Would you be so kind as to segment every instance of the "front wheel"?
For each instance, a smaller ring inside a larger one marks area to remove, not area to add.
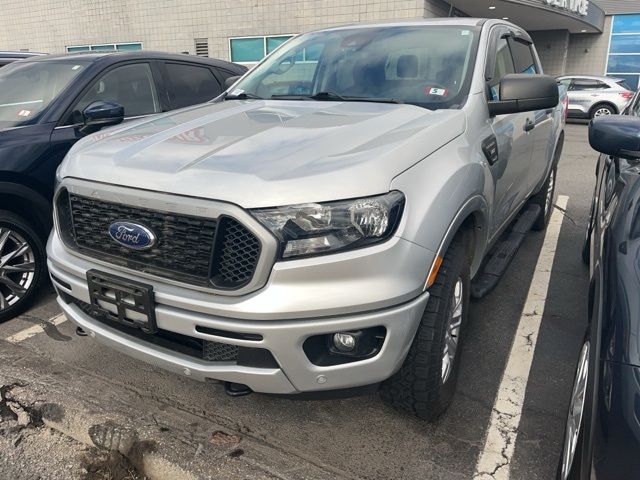
[[[23,311],[31,304],[37,291],[46,278],[46,265],[44,243],[40,237],[23,218],[11,212],[0,210],[0,322],[10,319]]]
[[[381,385],[381,397],[394,407],[408,412],[424,420],[433,421],[447,409],[453,399],[458,375],[463,334],[468,314],[470,281],[469,276],[469,263],[464,244],[461,238],[456,238],[445,255],[435,283],[429,290],[430,296],[415,337],[405,360],[399,371]]]

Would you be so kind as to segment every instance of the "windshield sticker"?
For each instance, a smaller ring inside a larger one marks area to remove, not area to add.
[[[445,97],[448,96],[448,90],[443,88],[433,87],[429,87],[425,88],[425,95],[432,95],[441,96]]]
[[[81,65],[76,65],[72,67],[72,70],[77,70],[81,68]]]
[[[464,30],[462,31],[461,32],[461,36],[468,36],[470,35],[470,31],[468,30]]]
[[[18,116],[24,117],[28,117],[30,116],[32,112],[28,110],[21,110],[18,112]]]

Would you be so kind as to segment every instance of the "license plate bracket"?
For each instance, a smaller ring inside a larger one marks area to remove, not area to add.
[[[157,331],[157,327],[155,315],[153,286],[134,281],[128,280],[118,276],[95,270],[89,270],[87,274],[90,302],[95,313],[109,320],[140,329],[146,333],[152,334]]]

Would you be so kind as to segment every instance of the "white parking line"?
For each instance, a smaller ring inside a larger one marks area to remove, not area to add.
[[[44,325],[34,325],[15,334],[11,336],[6,338],[5,340],[11,343],[19,343],[34,336],[44,332]],[[48,323],[56,326],[64,323],[67,319],[64,314],[60,314],[56,316],[43,323]]]
[[[510,476],[510,467],[521,418],[527,384],[546,301],[557,244],[564,216],[560,210],[554,209],[539,256],[526,300],[495,401],[483,450],[480,455],[475,469],[474,480],[508,480]],[[569,197],[559,196],[557,206],[565,211]]]

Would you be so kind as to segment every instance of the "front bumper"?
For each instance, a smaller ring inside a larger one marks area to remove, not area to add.
[[[241,366],[231,362],[212,362],[198,359],[141,340],[92,318],[73,303],[67,303],[59,296],[58,301],[67,317],[100,342],[131,356],[171,371],[202,381],[209,379],[245,384],[257,392],[285,394],[356,387],[380,382],[390,377],[401,365],[411,344],[428,299],[428,293],[422,293],[408,302],[385,308],[369,309],[364,313],[346,313],[323,317],[307,317],[295,319],[283,314],[283,320],[240,319],[234,316],[202,311],[202,305],[198,308],[188,308],[190,302],[184,301],[178,306],[169,302],[163,304],[163,296],[158,294],[155,311],[157,324],[160,329],[191,337],[252,348],[262,348],[270,351],[280,368],[261,368]],[[303,343],[310,336],[343,331],[364,329],[372,327],[385,327],[386,335],[382,347],[374,357],[340,365],[318,366],[311,362],[303,350]],[[66,251],[54,233],[47,245],[49,270],[56,288],[67,295],[83,302],[90,302],[85,272],[91,268],[109,269],[76,256]],[[196,327],[241,334],[258,334],[263,337],[259,341],[217,336],[199,331]],[[226,300],[211,295],[210,301],[219,307]],[[115,274],[124,275],[116,270],[110,271]]]

